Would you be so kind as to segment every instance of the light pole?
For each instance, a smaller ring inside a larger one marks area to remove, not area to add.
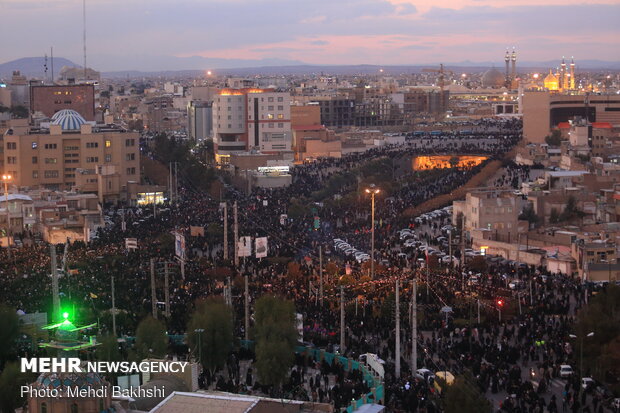
[[[7,247],[9,256],[9,258],[11,254],[10,249],[10,240],[9,236],[10,228],[10,216],[8,200],[8,182],[12,180],[12,176],[9,174],[5,174],[3,175],[2,176],[2,180],[4,184],[4,188],[5,200],[7,216],[7,224],[6,233]]]
[[[375,228],[374,220],[375,212],[375,195],[379,193],[381,189],[376,188],[374,184],[371,184],[370,187],[365,189],[365,192],[371,194],[371,278],[374,279],[374,272],[375,250],[374,242],[375,236],[374,237]]]
[[[198,361],[200,365],[201,363],[201,335],[204,331],[204,329],[200,328],[196,329],[193,331],[198,334]]]
[[[583,348],[584,338],[583,334],[580,338],[580,378],[583,378]],[[584,337],[590,337],[594,336],[594,332],[590,332]],[[569,337],[574,339],[578,338],[578,336],[573,334],[569,334]]]

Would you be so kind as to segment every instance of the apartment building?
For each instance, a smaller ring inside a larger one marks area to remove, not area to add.
[[[100,192],[115,189],[117,194],[127,188],[128,182],[140,182],[139,134],[126,131],[115,125],[98,125],[93,122],[86,122],[82,116],[73,110],[63,110],[55,114],[50,124],[42,124],[38,130],[30,126],[21,128],[9,129],[4,136],[4,153],[5,171],[12,176],[11,184],[21,188],[44,188],[56,190],[68,190],[73,189],[86,192]],[[78,179],[77,175],[90,175],[87,181]]]
[[[213,131],[216,159],[217,163],[228,163],[230,155],[242,153],[251,150],[255,150],[269,154],[291,151],[292,136],[291,131],[290,93],[286,92],[278,92],[268,89],[224,89],[214,98],[213,107]]]

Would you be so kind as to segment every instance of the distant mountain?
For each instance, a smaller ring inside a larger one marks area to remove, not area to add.
[[[45,74],[44,68],[45,62],[45,57],[26,57],[0,64],[0,78],[10,79],[13,71],[18,70],[24,75],[30,78],[44,78]],[[54,72],[56,77],[63,66],[76,67],[82,67],[65,58],[59,57],[54,57]],[[48,67],[48,76],[51,76],[51,58],[48,57],[47,65]]]

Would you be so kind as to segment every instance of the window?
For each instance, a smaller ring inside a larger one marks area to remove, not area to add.
[[[111,142],[110,140],[106,140],[105,143],[105,147],[107,148],[111,147]]]
[[[99,161],[98,157],[86,157],[86,162],[89,163],[95,163]]]
[[[56,164],[57,162],[57,158],[45,158],[45,164]]]
[[[283,102],[283,97],[278,97],[277,100],[279,102]]]
[[[279,111],[283,111],[284,110],[284,106],[282,105],[278,105],[278,109]]]
[[[125,141],[126,147],[136,146],[135,145],[135,139],[126,139],[126,143]]]
[[[6,147],[9,150],[15,150],[16,148],[16,142],[7,142]]]
[[[47,413],[47,404],[44,402],[42,402],[40,408],[41,413]]]
[[[269,111],[273,111],[274,110],[274,106],[273,105],[269,105],[268,108]]]
[[[36,149],[38,148],[38,144],[37,142],[33,142],[31,143],[32,149]]]
[[[107,163],[111,162],[111,158],[112,158],[111,154],[106,154],[105,157],[105,162]]]
[[[73,403],[71,404],[70,413],[78,413],[78,408],[77,403]]]
[[[79,163],[79,160],[77,159],[65,159],[64,162],[65,164],[78,163]]]
[[[12,156],[8,156],[10,157],[7,157],[7,163],[10,164],[16,164],[17,162],[17,157]]]
[[[274,98],[273,97],[269,97],[268,100],[268,102],[273,102],[274,100]]]
[[[127,175],[135,175],[136,171],[136,168],[134,167],[130,167],[132,168],[127,168]]]
[[[274,119],[274,115],[272,114],[267,114],[267,119]]]
[[[37,164],[38,162],[38,157],[34,156],[32,158],[32,164]]]
[[[87,142],[86,145],[87,148],[98,148],[98,142]]]
[[[284,119],[284,115],[283,114],[279,114],[277,115],[278,119]]]
[[[135,153],[130,153],[126,154],[126,161],[131,161],[135,160]]]
[[[64,149],[66,151],[75,151],[79,150],[79,147],[77,146],[65,146]]]
[[[58,178],[59,174],[60,173],[56,170],[48,170],[44,171],[44,177],[47,178]]]
[[[282,123],[278,123],[278,128],[283,128],[284,126],[284,124]]]
[[[34,179],[38,179],[38,171],[32,171],[32,178]]]
[[[274,128],[274,123],[269,123],[269,128]]]

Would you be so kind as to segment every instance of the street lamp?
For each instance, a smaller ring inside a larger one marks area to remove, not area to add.
[[[375,235],[374,237],[375,226],[374,222],[375,210],[375,195],[379,193],[381,189],[376,188],[374,184],[371,184],[370,187],[365,189],[365,193],[371,194],[371,278],[374,279],[374,270],[375,250],[374,243]]]
[[[196,329],[193,331],[198,334],[198,359],[200,365],[201,363],[201,335],[204,331],[204,329],[200,328]]]
[[[580,379],[584,378],[583,377],[583,346],[584,338],[583,334],[580,338],[580,370],[579,368],[580,374]],[[575,339],[579,338],[578,337],[578,336],[573,334],[569,334],[569,337]],[[594,332],[590,332],[584,337],[590,337],[594,336]],[[580,383],[580,392],[583,388],[582,387],[582,383]]]
[[[7,226],[6,233],[7,243],[7,247],[9,255],[10,257],[10,241],[9,237],[10,227],[10,217],[8,199],[8,183],[12,180],[12,176],[9,174],[3,174],[2,176],[2,180],[4,184],[5,201],[6,205],[7,217]]]

